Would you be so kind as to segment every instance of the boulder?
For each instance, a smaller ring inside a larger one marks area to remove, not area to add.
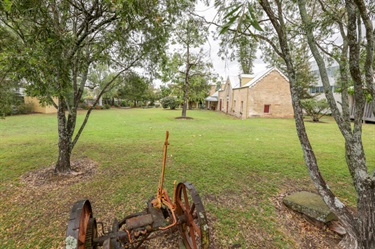
[[[296,211],[304,214],[311,218],[312,218],[325,223],[333,220],[337,220],[337,217],[330,211],[328,207],[320,196],[316,194],[304,191],[300,191],[302,192],[297,192],[288,196],[283,199],[283,203],[288,207]]]

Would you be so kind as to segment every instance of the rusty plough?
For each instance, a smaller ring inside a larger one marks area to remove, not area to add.
[[[137,213],[131,214],[120,220],[115,219],[110,230],[104,232],[104,225],[94,217],[91,205],[88,199],[77,201],[73,206],[70,215],[66,236],[66,249],[92,249],[96,248],[113,249],[133,249],[140,248],[145,241],[159,236],[165,232],[178,229],[183,243],[186,249],[208,249],[210,244],[209,235],[209,231],[206,214],[200,197],[193,184],[188,182],[174,183],[173,202],[169,196],[167,190],[163,188],[169,134],[167,130],[165,139],[161,177],[159,181],[156,197],[149,200],[144,211]]]

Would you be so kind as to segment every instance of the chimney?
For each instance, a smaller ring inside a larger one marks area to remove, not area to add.
[[[211,85],[209,93],[210,96],[214,94],[216,91],[216,84],[211,84]]]

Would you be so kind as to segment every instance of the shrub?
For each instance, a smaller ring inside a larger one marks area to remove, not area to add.
[[[21,104],[17,106],[16,105],[16,110],[17,110],[16,114],[28,114],[32,112],[33,110],[33,104],[31,103],[25,103]]]
[[[141,107],[145,105],[146,104],[142,101],[138,101],[137,103],[137,107]]]
[[[319,100],[313,99],[303,99],[305,100],[301,100],[301,103],[302,107],[307,115],[311,117],[313,122],[319,122],[319,120],[322,116],[326,115],[328,110],[329,110],[329,106],[326,100],[324,99]]]
[[[81,102],[83,103],[79,103],[78,107],[86,110],[87,108],[88,110],[88,106],[86,102]]]
[[[166,97],[161,100],[162,107],[165,109],[169,107],[171,110],[176,109],[177,106],[178,108],[179,102],[176,98],[172,97]]]
[[[103,105],[104,109],[110,109],[111,106],[109,104],[105,104]]]
[[[161,100],[161,104],[164,109],[168,108],[169,106],[169,102],[165,100],[167,99],[165,98]]]
[[[14,105],[4,105],[4,106],[0,108],[0,114],[1,118],[4,118],[5,116],[9,116],[13,114],[14,114],[14,110],[16,110]]]

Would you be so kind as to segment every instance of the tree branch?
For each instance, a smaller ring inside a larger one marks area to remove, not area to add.
[[[123,73],[133,67],[136,62],[138,62],[143,55],[143,52],[142,55],[139,56],[135,59],[125,68],[120,71],[108,82],[105,85],[97,97],[94,103],[87,112],[84,120],[72,143],[72,150],[78,140],[87,122],[92,111],[95,107],[99,101],[99,100],[105,92],[108,87]]]

